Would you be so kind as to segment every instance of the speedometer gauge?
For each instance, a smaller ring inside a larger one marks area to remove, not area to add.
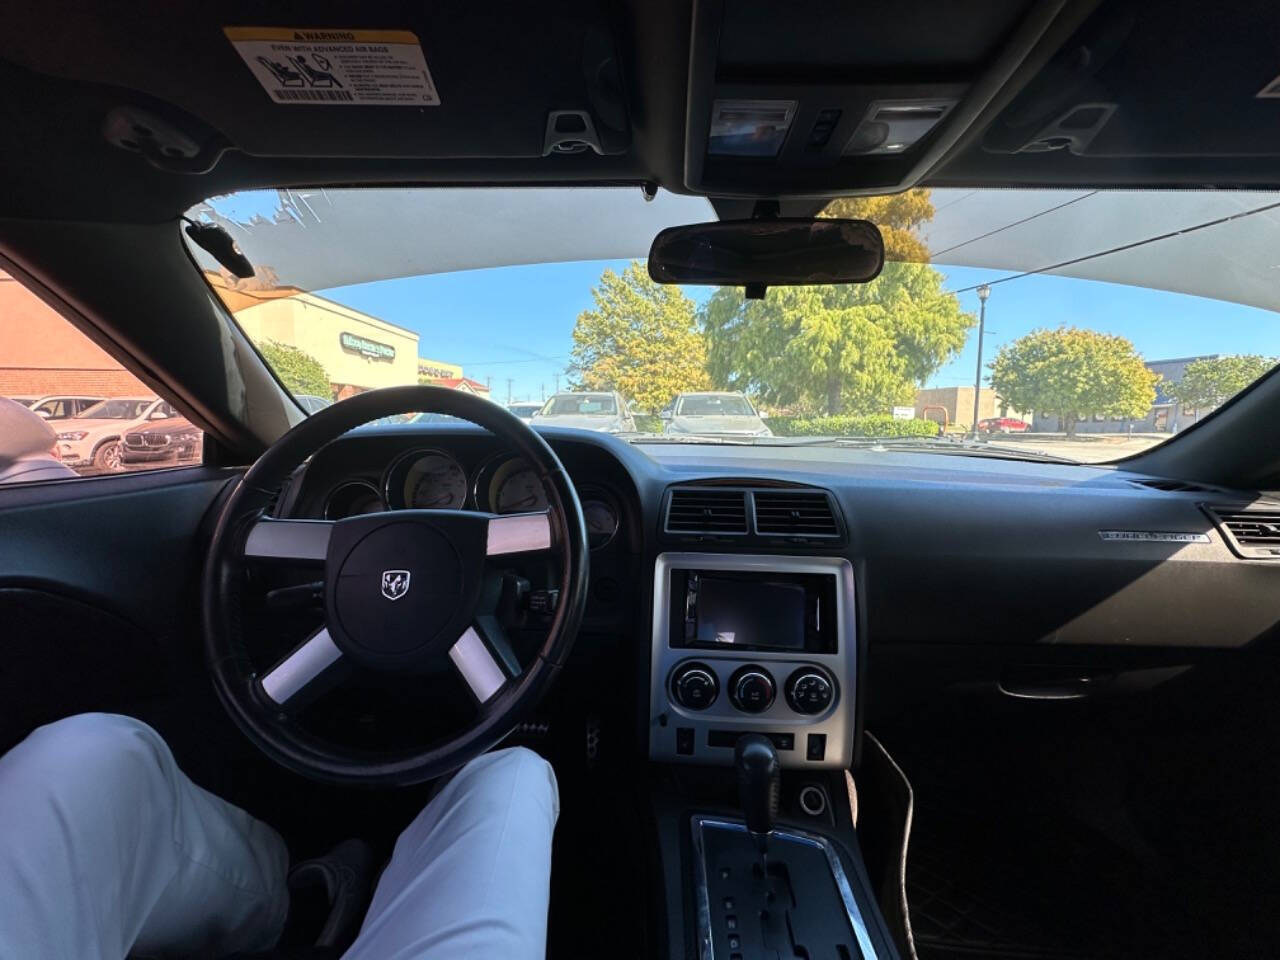
[[[512,460],[503,465],[495,474],[492,487],[494,492],[491,498],[494,512],[501,514],[539,511],[547,508],[547,499],[542,483],[536,472],[522,460]]]
[[[404,482],[404,502],[411,509],[460,509],[465,501],[467,485],[465,473],[455,459],[439,452],[430,451],[422,453],[409,467]]]

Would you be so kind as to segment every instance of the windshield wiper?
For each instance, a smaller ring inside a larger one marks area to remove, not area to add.
[[[756,440],[770,438],[734,437],[729,437],[693,434],[671,434],[657,435],[637,434],[633,435],[623,435],[629,442],[651,444],[708,444],[731,445],[754,445]]]
[[[982,457],[1000,459],[1015,459],[1054,463],[1077,464],[1076,460],[1032,450],[1025,450],[1008,447],[994,447],[989,444],[951,438],[900,435],[889,437],[868,437],[842,436],[799,438],[777,438],[783,442],[776,445],[805,446],[820,446],[825,445],[860,448],[876,448],[903,450],[927,448],[928,452],[949,455]]]

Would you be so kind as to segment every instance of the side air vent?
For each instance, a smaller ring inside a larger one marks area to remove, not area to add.
[[[756,533],[769,536],[808,537],[838,537],[840,532],[828,494],[821,491],[761,491],[754,492]]]
[[[1257,559],[1280,559],[1280,509],[1267,510],[1230,511],[1213,508],[1206,508],[1237,553],[1243,557]]]
[[[741,535],[747,534],[746,492],[742,490],[721,490],[702,488],[675,488],[671,493],[667,510],[665,527],[667,532],[679,534],[718,534]]]

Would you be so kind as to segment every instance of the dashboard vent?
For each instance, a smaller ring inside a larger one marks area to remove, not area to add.
[[[823,491],[771,491],[755,491],[754,496],[757,533],[764,535],[801,537],[838,537],[840,533],[829,496]]]
[[[741,490],[722,490],[699,488],[678,488],[671,491],[666,518],[666,530],[671,533],[688,534],[747,534],[746,493]]]
[[[1230,511],[1210,508],[1209,511],[1230,543],[1241,556],[1257,559],[1280,559],[1280,510],[1268,510]]]

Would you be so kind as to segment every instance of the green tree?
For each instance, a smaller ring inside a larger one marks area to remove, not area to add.
[[[1180,381],[1166,381],[1161,388],[1164,393],[1182,405],[1198,411],[1202,408],[1211,409],[1220,405],[1269,371],[1276,363],[1276,359],[1257,355],[1233,355],[1197,360],[1187,365]]]
[[[1037,330],[1001,348],[990,365],[992,386],[1001,398],[1017,409],[1057,412],[1069,437],[1075,435],[1077,417],[1093,414],[1131,418],[1144,417],[1154,402],[1158,375],[1148,370],[1131,342],[1122,337],[1066,326],[1053,330]]]
[[[607,268],[592,291],[594,307],[579,314],[574,330],[569,372],[574,389],[615,390],[631,400],[639,410],[655,412],[663,408],[679,391],[705,389],[709,384],[705,368],[706,346],[697,325],[695,304],[678,287],[654,284],[641,264],[634,261],[620,274]]]
[[[312,395],[331,398],[332,392],[329,376],[320,361],[310,354],[294,346],[269,340],[259,345],[260,352],[288,390],[295,395]]]
[[[955,296],[942,291],[942,275],[925,264],[888,262],[880,276],[868,283],[770,289],[764,300],[745,300],[740,289],[717,289],[700,312],[708,348],[708,369],[714,382],[726,388],[748,392],[771,404],[792,408],[797,412],[829,415],[881,413],[895,404],[912,402],[916,388],[960,350],[975,317],[962,311]]]
[[[927,263],[930,258],[929,249],[916,234],[917,228],[933,218],[934,212],[930,191],[926,189],[915,189],[896,194],[875,196],[838,198],[830,202],[820,215],[828,217],[870,220],[880,228],[885,243],[886,257],[888,261]]]

